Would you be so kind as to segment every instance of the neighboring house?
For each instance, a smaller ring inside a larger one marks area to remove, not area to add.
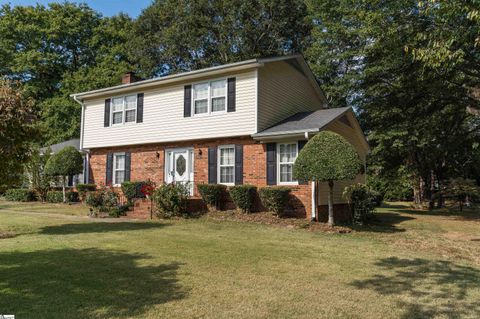
[[[42,155],[50,149],[50,154],[52,155],[58,152],[64,148],[68,146],[72,146],[76,149],[81,152],[84,164],[83,172],[84,173],[68,177],[68,182],[67,186],[73,187],[79,184],[86,183],[85,179],[87,175],[85,172],[87,168],[87,164],[86,153],[80,149],[80,139],[73,139],[66,141],[51,145],[52,146],[41,148],[39,153]]]
[[[256,59],[147,80],[133,82],[133,73],[123,76],[122,85],[71,95],[75,100],[82,104],[81,149],[87,153],[87,164],[90,168],[89,181],[98,185],[106,184],[118,186],[125,180],[151,180],[157,183],[188,182],[192,185],[203,183],[221,183],[226,185],[251,184],[260,187],[271,185],[289,185],[295,198],[292,202],[296,215],[309,218],[316,212],[312,205],[313,183],[298,183],[292,176],[293,164],[299,152],[308,139],[321,130],[329,130],[339,133],[351,142],[364,161],[369,148],[353,111],[349,108],[328,109],[325,97],[302,55]],[[335,203],[343,203],[342,194],[344,186],[353,182],[365,182],[365,175],[359,175],[356,180],[335,183]],[[327,184],[321,186],[319,200],[321,212],[325,211],[327,203]],[[197,188],[192,186],[193,197],[199,198]]]

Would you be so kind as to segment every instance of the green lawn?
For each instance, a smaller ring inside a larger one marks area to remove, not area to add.
[[[14,204],[0,201],[0,232],[13,232],[18,236],[0,240],[0,314],[15,314],[17,318],[317,318],[423,318],[427,317],[450,318],[479,318],[480,311],[480,213],[473,211],[460,215],[453,212],[416,212],[400,205],[381,209],[378,224],[366,230],[359,230],[349,234],[328,234],[241,222],[219,221],[203,218],[194,220],[142,222],[123,220],[94,220],[75,215],[86,214],[86,209],[80,206],[29,204]]]

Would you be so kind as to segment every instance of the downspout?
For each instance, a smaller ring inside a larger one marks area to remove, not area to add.
[[[80,151],[85,154],[86,158],[86,167],[84,167],[84,183],[89,183],[89,155],[90,155],[88,151],[87,151],[83,148],[84,132],[84,126],[85,106],[83,100],[79,100],[76,95],[72,96],[75,101],[81,105],[81,122],[80,143]]]

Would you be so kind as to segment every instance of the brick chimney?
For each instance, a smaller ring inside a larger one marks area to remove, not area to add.
[[[131,71],[122,75],[122,84],[127,84],[135,82],[140,80],[140,78],[136,76],[135,72]]]

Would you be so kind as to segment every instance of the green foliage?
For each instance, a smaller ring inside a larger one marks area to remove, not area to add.
[[[112,216],[119,216],[118,212],[122,210],[118,202],[118,194],[114,192],[112,188],[104,187],[99,190],[90,192],[89,192],[86,197],[85,203],[89,206],[91,211],[94,216],[98,215],[98,213],[106,213]]]
[[[126,205],[120,205],[114,208],[110,211],[109,212],[109,216],[112,217],[117,218],[122,216],[126,216],[128,211],[129,211],[130,205],[128,204],[124,204]]]
[[[37,196],[40,200],[45,201],[47,196],[47,192],[50,190],[53,179],[51,175],[45,174],[45,167],[47,162],[50,157],[51,150],[48,147],[42,155],[39,150],[33,150],[31,156],[29,160],[25,165],[25,174],[27,179],[30,184],[30,188],[35,192]]]
[[[75,186],[79,194],[80,199],[84,200],[87,193],[88,192],[94,191],[97,189],[97,185],[95,184],[78,184]]]
[[[189,197],[189,189],[187,185],[180,183],[174,184],[165,184],[158,187],[154,192],[152,198],[153,202],[155,205],[156,213],[159,218],[170,218],[176,216],[185,216],[187,213],[187,201]]]
[[[258,0],[204,1],[189,0],[185,1],[167,0],[157,0],[142,12],[135,24],[135,35],[130,46],[135,61],[139,61],[140,67],[146,75],[156,75],[196,69],[240,61],[253,58],[273,56],[302,51],[306,44],[311,26],[304,1],[300,0]]]
[[[282,216],[284,212],[285,207],[289,200],[289,197],[291,190],[289,187],[274,186],[272,187],[268,187],[260,188],[259,192],[259,196],[261,200],[263,205],[269,210],[280,216]]]
[[[52,203],[62,203],[63,201],[63,192],[61,191],[48,191],[47,193],[46,200],[47,202]]]
[[[309,140],[299,154],[295,162],[293,172],[295,178],[299,180],[314,181],[334,181],[354,179],[360,170],[362,163],[358,155],[353,146],[337,133],[326,131],[322,131]]]
[[[203,201],[209,208],[209,209],[214,208],[218,208],[221,201],[225,200],[226,192],[226,186],[221,184],[197,184],[197,188]]]
[[[35,115],[33,107],[33,100],[25,98],[25,92],[18,84],[3,80],[0,66],[0,161],[1,165],[0,176],[0,185],[4,185],[4,187],[10,187],[13,185],[19,185],[20,179],[23,172],[23,165],[29,158],[30,143],[36,139],[36,131],[33,126]],[[2,52],[2,47],[0,44],[0,52]],[[4,20],[0,18],[0,24]]]
[[[371,218],[375,212],[376,198],[378,194],[370,188],[364,184],[357,183],[359,184],[348,185],[344,190],[343,197],[348,201],[352,214],[353,223],[362,225],[368,222]]]
[[[407,174],[405,174],[405,169],[401,168],[396,172],[392,172],[387,174],[380,175],[372,170],[371,169],[367,175],[367,185],[377,192],[382,199],[388,201],[409,201],[413,199],[413,194],[412,181]]]
[[[148,184],[148,182],[140,181],[136,182],[128,181],[122,183],[121,186],[122,191],[124,195],[129,203],[132,203],[133,199],[141,198],[145,198],[145,196],[141,191],[142,187],[147,184]]]
[[[36,200],[34,192],[28,189],[19,188],[17,189],[8,189],[6,190],[4,195],[7,200],[12,201],[27,202]]]
[[[465,204],[469,201],[473,201],[480,196],[480,188],[476,185],[474,181],[462,178],[456,178],[450,180],[447,187],[447,194],[451,197],[458,203],[460,211],[462,211]]]
[[[257,192],[256,193],[257,188],[252,185],[237,185],[229,188],[229,193],[233,201],[237,207],[245,213],[248,213],[252,211]]]
[[[65,177],[82,173],[83,169],[83,159],[81,153],[72,146],[67,146],[58,152],[52,155],[46,164],[45,169],[45,173],[52,176],[58,176]]]
[[[67,201],[67,202],[72,203],[79,202],[79,193],[75,191],[70,191],[66,193]]]

